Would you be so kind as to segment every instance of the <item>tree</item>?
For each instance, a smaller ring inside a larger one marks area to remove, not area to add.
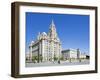
[[[64,60],[64,58],[62,57],[60,57],[60,60]]]
[[[35,64],[36,61],[38,61],[38,56],[32,56],[32,60]]]
[[[28,58],[26,56],[26,61],[28,61]]]
[[[54,57],[54,61],[57,61],[58,59],[55,55]]]

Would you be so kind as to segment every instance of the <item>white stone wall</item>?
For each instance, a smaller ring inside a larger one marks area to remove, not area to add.
[[[70,50],[69,54],[70,56],[70,58],[75,58],[76,60],[77,56],[77,51],[75,50]]]
[[[86,57],[86,55],[81,53],[80,55],[80,59],[81,58],[85,59]]]
[[[77,53],[78,55],[77,50],[71,49],[67,49],[69,50],[65,50],[62,54],[63,58],[66,59],[77,59],[78,57]]]

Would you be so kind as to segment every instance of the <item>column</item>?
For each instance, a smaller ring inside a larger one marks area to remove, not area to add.
[[[41,49],[43,60],[44,62],[45,60],[44,49],[44,40],[41,40],[41,46],[42,44]]]

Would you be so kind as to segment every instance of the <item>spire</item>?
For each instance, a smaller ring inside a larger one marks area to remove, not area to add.
[[[51,27],[55,26],[53,19],[52,20],[51,26],[53,26]]]
[[[52,21],[50,25],[50,29],[53,30],[55,29],[56,30],[53,18]]]
[[[50,37],[54,38],[58,37],[57,36],[55,25],[53,19],[52,20],[52,21],[50,25],[49,34]]]

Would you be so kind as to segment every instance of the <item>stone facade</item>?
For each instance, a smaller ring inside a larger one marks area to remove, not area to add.
[[[84,54],[78,49],[69,49],[65,50],[62,50],[62,56],[64,60],[75,59],[80,59],[84,58],[85,59],[86,58],[86,54]]]
[[[62,56],[64,60],[68,59],[72,59],[73,57],[73,59],[77,59],[79,55],[78,56],[77,50],[71,49],[66,49],[68,50],[63,50],[62,52]]]
[[[36,40],[31,42],[30,46],[29,44],[29,49],[30,59],[31,61],[34,56],[37,57],[39,63],[40,60],[41,61],[40,57],[41,59],[42,57],[42,61],[54,61],[55,59],[58,60],[60,59],[61,53],[61,49],[62,49],[60,40],[56,31],[56,28],[54,23],[52,19],[52,21],[49,29],[49,32],[48,33],[44,32],[41,33],[39,32]]]

